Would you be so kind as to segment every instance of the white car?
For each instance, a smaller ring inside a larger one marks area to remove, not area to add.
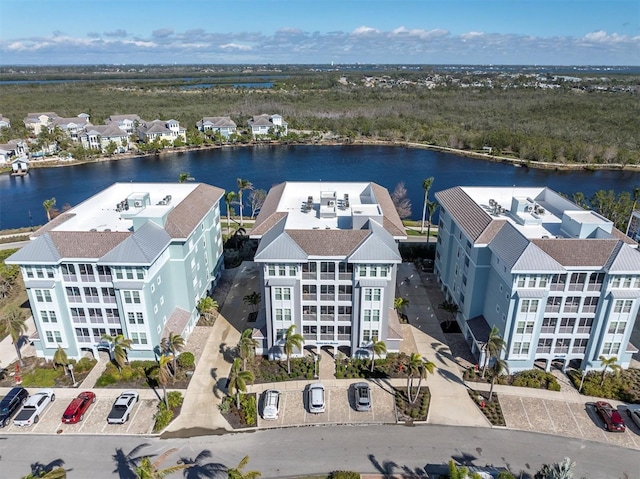
[[[137,392],[132,390],[124,391],[115,401],[107,418],[107,422],[110,424],[123,424],[128,421],[130,415],[139,397]]]
[[[313,383],[309,385],[308,392],[308,404],[309,412],[316,414],[325,412],[325,390],[324,386],[320,383]]]
[[[43,389],[28,398],[19,413],[15,416],[14,421],[15,426],[23,427],[38,423],[41,415],[45,409],[50,403],[55,401],[55,395],[53,389]]]
[[[264,392],[264,396],[262,416],[264,420],[277,420],[279,413],[279,406],[281,394],[279,390],[271,389]]]
[[[640,404],[635,404],[637,405],[628,405],[627,408],[627,414],[638,427],[640,427]]]

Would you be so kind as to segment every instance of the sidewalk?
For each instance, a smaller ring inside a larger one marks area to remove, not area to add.
[[[0,368],[7,368],[12,363],[18,359],[15,348],[9,335],[0,342]],[[36,331],[33,319],[30,315],[26,321],[27,331],[23,337],[25,338],[29,338]],[[21,348],[21,352],[24,358],[29,343],[28,339]]]

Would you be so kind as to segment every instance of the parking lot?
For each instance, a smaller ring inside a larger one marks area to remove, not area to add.
[[[640,430],[628,417],[624,406],[617,407],[625,422],[628,429],[623,433],[606,432],[603,427],[603,422],[592,405],[583,403],[574,403],[562,401],[502,394],[499,399],[508,428],[516,429],[605,442],[629,448],[640,449]]]
[[[263,428],[326,424],[349,424],[396,423],[394,396],[381,387],[371,383],[371,397],[372,407],[370,411],[364,412],[356,412],[352,386],[325,386],[325,393],[326,409],[324,413],[314,414],[309,414],[305,391],[305,385],[300,385],[299,389],[281,390],[280,412],[277,420],[264,420],[259,416],[258,427]],[[260,396],[259,407],[259,412],[262,412],[262,395],[257,391]]]
[[[56,400],[47,407],[37,423],[27,427],[20,427],[14,426],[12,421],[10,425],[0,430],[0,434],[14,433],[19,434],[62,434],[66,433],[77,434],[137,434],[144,435],[149,434],[152,430],[154,422],[153,416],[157,410],[157,400],[140,399],[134,408],[129,421],[121,425],[107,424],[106,419],[116,397],[101,397],[99,392],[96,402],[89,407],[83,421],[75,424],[63,424],[60,419],[72,398],[56,398]]]

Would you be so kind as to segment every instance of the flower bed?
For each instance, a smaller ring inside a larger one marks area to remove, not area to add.
[[[182,393],[178,391],[172,391],[167,393],[167,401],[169,406],[168,410],[163,399],[158,403],[158,410],[154,417],[155,421],[153,429],[153,432],[159,432],[166,428],[173,420],[176,417],[180,414],[183,398]]]
[[[254,383],[280,382],[285,381],[303,379],[313,379],[316,366],[313,358],[309,356],[299,358],[291,358],[291,374],[288,374],[286,360],[280,361],[270,361],[262,357],[256,357],[252,358],[247,361],[247,370],[252,371],[255,377]]]
[[[146,360],[144,361],[133,361],[123,366],[121,370],[114,364],[110,362],[107,365],[104,372],[98,379],[94,387],[99,388],[109,388],[132,389],[154,387],[158,387],[157,380],[153,378],[159,364],[153,360]],[[173,389],[186,389],[192,376],[192,372],[194,368],[192,358],[188,356],[190,353],[182,353],[181,356],[187,354],[188,358],[182,362],[178,356],[178,363],[177,371],[174,377],[170,379],[168,386]],[[186,366],[181,368],[181,364]]]
[[[468,388],[468,392],[475,404],[479,407],[481,411],[493,426],[506,426],[506,424],[498,398],[497,394],[493,394],[492,401],[488,401],[488,392],[475,391]]]
[[[222,415],[234,429],[238,429],[250,427],[255,427],[257,424],[257,395],[254,393],[240,395],[240,409],[237,408],[235,397],[228,396],[224,398],[219,406]]]
[[[373,372],[371,370],[371,359],[350,358],[336,359],[336,373],[335,375],[337,379],[370,378],[393,378],[404,377],[403,368],[403,363],[406,362],[407,355],[403,353],[389,353],[385,359],[376,359]]]
[[[404,421],[408,422],[417,421],[426,421],[428,416],[428,412],[430,401],[430,392],[427,386],[421,387],[419,397],[412,403],[409,402],[407,396],[407,388],[397,388],[395,397],[396,403],[396,407],[399,421]],[[417,388],[412,388],[412,396],[416,394]]]
[[[16,376],[20,376],[23,387],[72,387],[73,383],[72,376],[67,372],[65,376],[65,368],[59,365],[54,368],[53,363],[42,358],[31,357],[23,358],[24,366],[16,373],[16,367],[17,361],[8,366],[0,380],[0,387],[11,387],[16,385]],[[82,382],[92,369],[97,362],[95,359],[83,358],[78,361],[72,360],[68,361],[73,365],[74,380],[78,383]]]
[[[593,396],[618,400],[631,403],[640,403],[640,369],[631,369],[614,372],[609,371],[606,375],[602,384],[602,371],[591,371],[586,374],[582,387],[581,393],[588,396]],[[568,375],[577,390],[582,382],[582,372],[579,370],[569,370]]]
[[[532,369],[509,375],[503,375],[496,378],[496,384],[541,389],[545,389],[555,391],[560,391],[560,385],[554,375],[539,369]],[[465,372],[463,377],[465,381],[470,381],[491,383],[492,373],[490,369],[486,370],[485,378],[481,377],[482,373],[481,369],[476,371],[474,367],[470,367]]]

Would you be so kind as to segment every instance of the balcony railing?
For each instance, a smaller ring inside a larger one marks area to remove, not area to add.
[[[339,275],[338,279],[341,280],[351,280],[352,278],[352,273],[348,273],[340,272]]]
[[[106,303],[116,303],[116,298],[113,296],[104,296],[103,298],[103,302]]]
[[[320,316],[320,320],[323,321],[333,321],[335,320],[335,316],[332,314],[321,314]]]
[[[82,301],[82,297],[80,296],[68,296],[68,301],[74,303],[81,303]]]
[[[341,301],[352,301],[352,294],[339,294],[338,296],[338,300]]]
[[[317,314],[313,313],[314,314],[303,314],[302,318],[304,322],[305,321],[317,321]]]
[[[565,283],[552,283],[550,286],[550,290],[553,291],[564,291],[565,287]]]
[[[313,341],[317,340],[317,334],[315,333],[304,333],[303,336],[305,340],[313,340]]]
[[[325,280],[334,280],[335,278],[335,273],[321,273],[320,278],[320,279]]]
[[[317,299],[317,294],[315,293],[303,293],[302,298],[304,300],[313,300],[313,301]]]
[[[338,334],[338,340],[340,341],[344,341],[352,339],[350,334]]]
[[[303,272],[302,275],[302,279],[316,279],[317,277],[317,273],[315,272]]]
[[[67,274],[63,274],[63,280],[66,281],[73,282],[77,282],[77,275]]]
[[[332,333],[330,334],[320,334],[320,339],[323,340],[334,340],[334,334]]]
[[[570,283],[569,286],[568,290],[571,291],[583,291],[584,289],[584,283]]]
[[[351,319],[351,315],[349,314],[339,314],[337,320],[340,321],[350,321]]]
[[[81,274],[80,277],[81,282],[95,282],[95,276],[93,275]]]
[[[589,283],[587,287],[587,291],[601,291],[602,287],[602,283]]]
[[[100,301],[100,297],[98,296],[86,296],[85,298],[85,302],[90,303],[99,303]]]
[[[321,294],[320,297],[321,300],[328,301],[334,301],[335,299],[335,294]]]
[[[101,282],[112,282],[113,277],[110,275],[98,275],[98,281]]]

